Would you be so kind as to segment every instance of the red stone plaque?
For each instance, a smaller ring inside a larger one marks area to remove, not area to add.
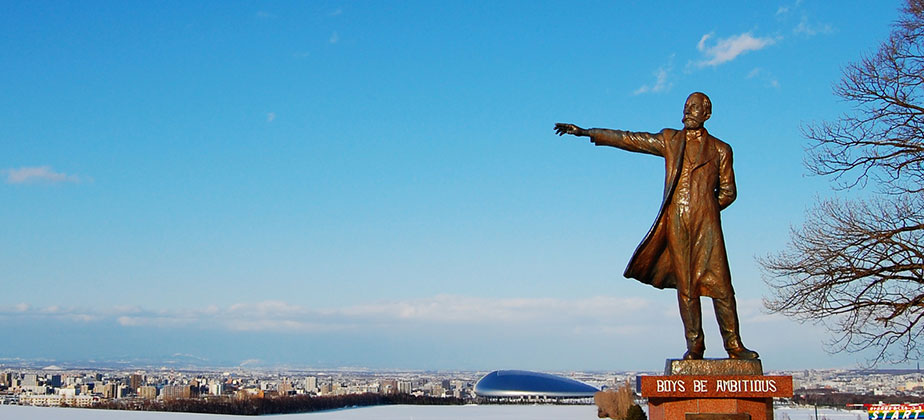
[[[670,376],[640,376],[638,387],[642,396],[648,398],[757,398],[792,397],[793,393],[792,376],[767,376],[759,375],[737,376],[698,376],[672,375]]]
[[[637,376],[637,388],[648,400],[649,420],[773,420],[773,397],[791,397],[793,393],[792,376],[764,376],[760,359],[707,359],[703,360],[667,360],[664,376]]]

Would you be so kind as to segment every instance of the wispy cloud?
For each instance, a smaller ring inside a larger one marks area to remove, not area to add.
[[[340,39],[339,34],[335,31],[330,35],[329,40],[328,40],[330,44],[336,44]]]
[[[782,5],[776,9],[776,16],[784,15],[792,11],[797,9],[802,6],[802,0],[797,0],[791,3]]]
[[[670,76],[673,69],[673,55],[668,64],[659,68],[654,72],[655,80],[653,84],[646,84],[641,86],[632,93],[635,95],[639,95],[645,93],[657,93],[669,91],[674,83],[670,80]]]
[[[28,311],[32,307],[25,303],[18,303],[18,304],[6,306],[0,306],[0,313],[5,312],[14,312],[23,313]]]
[[[716,66],[733,60],[739,56],[749,51],[757,51],[775,43],[774,38],[764,37],[754,37],[749,31],[741,34],[732,36],[727,38],[718,39],[711,43],[710,41],[713,37],[712,33],[703,35],[697,45],[697,49],[705,55],[705,59],[696,64],[701,67],[708,66]]]
[[[97,321],[106,318],[104,314],[94,311],[81,310],[70,308],[63,308],[55,305],[44,307],[34,307],[26,303],[20,303],[13,305],[0,305],[0,320],[47,320],[77,322],[83,323]]]
[[[338,8],[328,13],[328,16],[332,17],[341,15],[343,13],[343,9],[342,8]]]
[[[767,85],[770,87],[777,89],[781,86],[778,80],[772,73],[768,71],[758,67],[751,70],[746,77],[748,79],[755,79],[762,80],[766,81]]]
[[[129,327],[159,327],[163,328],[168,327],[177,327],[188,326],[194,323],[196,319],[190,318],[186,318],[174,316],[168,316],[146,315],[143,314],[138,316],[120,316],[115,319],[119,325]]]
[[[268,123],[272,123],[276,118],[276,113],[274,112],[268,112],[266,116],[266,120]]]
[[[278,17],[274,14],[266,11],[259,11],[256,13],[256,17],[263,19],[269,19]]]
[[[50,166],[39,166],[37,167],[23,167],[16,169],[5,169],[1,171],[5,178],[5,182],[9,184],[49,183],[78,183],[83,181],[84,179],[76,175],[54,171]]]
[[[832,25],[827,23],[819,23],[811,22],[807,16],[803,15],[798,25],[793,29],[793,33],[810,37],[820,34],[829,34],[834,32],[834,29]]]
[[[777,20],[790,22],[797,16],[799,16],[799,22],[792,30],[793,34],[806,37],[810,37],[821,34],[829,34],[835,32],[834,26],[829,23],[817,22],[810,18],[810,14],[803,8],[801,0],[796,0],[795,2],[780,6],[776,13]]]
[[[430,298],[407,301],[385,302],[367,305],[347,307],[339,309],[340,314],[353,317],[366,317],[399,321],[413,321],[447,323],[508,323],[531,322],[551,317],[610,317],[623,316],[651,304],[647,300],[636,298],[619,298],[602,296],[572,300],[549,298],[481,298],[443,295]]]
[[[433,297],[413,300],[388,301],[332,308],[311,308],[280,301],[269,301],[233,304],[225,307],[209,306],[191,309],[153,310],[122,306],[105,309],[85,309],[54,306],[37,308],[24,304],[0,307],[0,320],[30,319],[35,320],[108,321],[127,328],[190,328],[207,330],[216,329],[228,331],[260,331],[294,333],[304,333],[338,331],[365,331],[384,328],[405,328],[412,329],[422,326],[452,327],[509,325],[513,326],[564,325],[576,332],[606,326],[619,319],[620,328],[609,330],[614,334],[650,329],[652,302],[641,298],[624,298],[601,296],[579,299],[533,298],[483,298],[447,295]]]
[[[789,4],[785,4],[778,7],[776,14],[777,16],[786,15],[792,11],[800,8],[803,0],[797,0]]]
[[[653,357],[645,348],[668,348],[681,341],[682,331],[673,299],[605,296],[578,298],[494,298],[448,295],[439,295],[424,298],[386,301],[321,308],[280,301],[269,301],[155,310],[131,306],[80,308],[61,306],[36,306],[25,303],[0,305],[0,328],[26,326],[35,331],[57,330],[63,327],[73,331],[87,331],[100,337],[149,335],[164,338],[163,351],[173,353],[201,348],[201,344],[170,341],[199,337],[206,343],[239,343],[242,337],[263,337],[267,334],[285,335],[290,339],[313,343],[321,336],[326,344],[317,346],[318,360],[339,363],[381,363],[358,351],[343,351],[356,343],[384,337],[393,342],[403,341],[422,343],[444,354],[464,352],[450,358],[457,361],[473,355],[483,363],[522,366],[525,360],[511,355],[530,354],[529,349],[542,348],[544,354],[533,355],[530,363],[546,363],[557,354],[576,354],[588,360],[599,357],[599,349],[615,346],[626,360],[647,360]],[[760,299],[739,299],[737,307],[747,344],[765,355],[798,353],[811,359],[822,350],[818,341],[828,334],[821,326],[799,325],[779,314],[767,314]],[[247,350],[231,351],[223,357],[238,360],[262,354],[277,358],[261,348],[256,353]],[[714,322],[706,322],[707,340],[718,341]],[[399,356],[386,356],[414,363],[432,364],[433,360],[401,359],[406,356],[402,347]],[[710,305],[703,305],[703,320],[715,319]],[[459,350],[458,342],[491,344]],[[722,355],[721,346],[713,345],[710,351],[716,356]],[[624,343],[645,343],[649,346],[628,346]],[[794,339],[779,341],[778,336],[786,336]],[[45,337],[45,341],[52,343],[56,337]],[[507,351],[496,352],[500,345]],[[259,360],[245,363],[262,364]]]

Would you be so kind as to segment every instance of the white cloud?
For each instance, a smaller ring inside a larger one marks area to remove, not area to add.
[[[655,93],[666,92],[670,90],[673,84],[669,79],[672,68],[672,64],[668,64],[667,66],[663,66],[659,68],[654,72],[655,80],[654,84],[647,84],[643,85],[634,91],[633,94],[637,95],[650,92]]]
[[[782,5],[778,7],[776,14],[778,16],[785,15],[792,11],[799,9],[801,6],[802,0],[798,0],[788,5]]]
[[[19,304],[7,306],[0,306],[0,319],[28,319],[86,322],[98,321],[106,317],[94,311],[72,308],[67,308],[55,305],[44,307],[34,307],[26,303],[19,303]]]
[[[682,329],[674,300],[611,296],[596,296],[580,298],[495,298],[449,295],[439,295],[425,298],[386,301],[319,308],[279,301],[250,302],[227,305],[199,305],[189,308],[154,310],[132,306],[96,308],[51,307],[22,304],[0,305],[0,325],[27,325],[39,330],[46,326],[90,327],[94,331],[114,327],[108,334],[121,334],[127,329],[135,330],[129,334],[149,334],[171,337],[175,331],[202,331],[204,336],[219,336],[230,332],[235,339],[254,333],[285,334],[315,340],[314,334],[336,333],[329,337],[336,348],[338,337],[375,337],[382,334],[420,343],[440,337],[468,337],[473,342],[496,340],[508,346],[523,346],[523,351],[538,343],[555,351],[571,346],[581,349],[600,348],[627,343],[645,343],[645,346],[620,347],[620,357],[641,359],[653,357],[643,348],[666,348],[682,342]],[[738,311],[745,343],[764,354],[788,354],[808,348],[821,352],[821,341],[829,334],[820,326],[800,325],[780,315],[766,313],[760,299],[739,299]],[[722,356],[721,346],[710,303],[703,302],[703,316],[710,356]],[[501,357],[483,349],[469,349],[484,358]],[[178,351],[180,347],[170,346],[170,353]],[[779,341],[780,335],[795,339]],[[677,356],[683,351],[676,347]]]
[[[120,316],[115,319],[119,325],[127,327],[180,327],[193,324],[196,320],[188,318],[174,316],[170,315],[162,316],[154,316],[140,315],[138,316]]]
[[[328,16],[332,17],[341,15],[343,12],[342,8],[338,8],[328,13]]]
[[[329,38],[329,43],[331,44],[335,44],[340,41],[338,40],[340,39],[338,34],[335,30],[335,32],[333,32]]]
[[[19,303],[14,305],[0,305],[0,315],[6,314],[17,313],[24,313],[30,310],[31,306],[26,303]]]
[[[78,183],[83,180],[77,176],[55,171],[49,166],[40,166],[36,167],[23,167],[16,169],[5,169],[1,171],[6,177],[6,183],[11,184],[46,183]]]
[[[526,323],[549,321],[553,318],[564,318],[571,319],[591,317],[614,317],[623,316],[649,305],[648,301],[635,298],[596,297],[572,300],[548,298],[482,298],[445,295],[410,301],[387,302],[365,305],[360,305],[342,308],[334,311],[343,316],[362,318],[372,318],[390,322],[408,322],[470,324],[513,323]]]
[[[639,331],[649,328],[653,319],[662,319],[661,315],[651,317],[653,303],[645,299],[601,296],[578,299],[534,298],[486,298],[446,295],[413,300],[379,302],[331,308],[311,308],[279,301],[234,304],[224,307],[213,305],[195,308],[153,311],[131,306],[121,306],[89,310],[56,306],[36,309],[26,304],[0,307],[0,317],[7,319],[64,320],[88,322],[109,320],[123,327],[181,328],[212,329],[231,331],[264,331],[298,333],[373,329],[385,326],[398,328],[405,327],[413,329],[422,326],[494,326],[499,325],[540,326],[545,325],[582,326],[574,331],[586,331],[609,325],[619,319],[619,328],[611,331]]]
[[[274,112],[269,112],[266,117],[266,121],[270,123],[273,122],[276,118],[276,113]]]
[[[759,68],[755,68],[750,71],[746,77],[748,79],[753,79],[764,80],[768,86],[777,89],[780,87],[780,83],[772,73],[763,69]]]
[[[708,45],[708,41],[713,37],[712,33],[703,35],[697,45],[697,49],[705,55],[706,59],[697,63],[700,67],[707,66],[716,66],[728,62],[749,51],[757,51],[775,43],[774,39],[767,37],[763,38],[759,37],[754,37],[749,31],[741,34],[721,39],[716,40],[712,45]]]
[[[256,17],[263,19],[268,19],[278,17],[274,14],[266,11],[259,11],[256,13]]]
[[[827,23],[812,23],[807,16],[803,15],[798,25],[793,29],[793,33],[810,37],[820,34],[829,34],[834,32],[833,26]]]

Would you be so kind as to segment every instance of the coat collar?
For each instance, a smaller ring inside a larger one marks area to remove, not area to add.
[[[698,158],[694,165],[693,169],[696,169],[713,160],[717,154],[716,145],[714,139],[705,128],[701,128],[701,146],[700,153],[698,153]],[[688,130],[684,129],[681,136],[684,142],[684,150],[686,147],[686,139]]]

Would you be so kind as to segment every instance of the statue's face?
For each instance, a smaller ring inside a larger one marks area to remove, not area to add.
[[[684,112],[682,121],[686,129],[697,129],[702,128],[706,120],[708,120],[711,115],[711,107],[708,103],[708,99],[704,95],[695,93],[689,96],[684,107]]]

